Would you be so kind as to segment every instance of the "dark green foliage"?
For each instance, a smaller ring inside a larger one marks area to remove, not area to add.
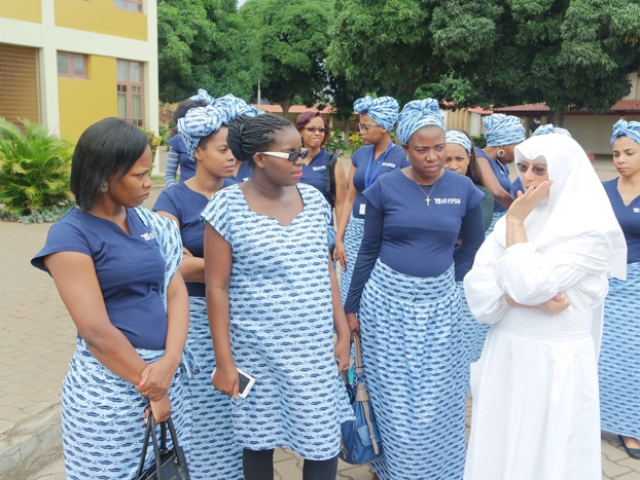
[[[258,80],[258,47],[254,33],[249,30],[236,12],[235,3],[231,0],[161,0],[158,4],[158,36],[160,96],[162,101],[177,102],[195,94],[198,88],[205,88],[212,96],[216,97],[231,93],[246,100],[250,99]]]
[[[343,152],[346,148],[346,144],[342,136],[342,132],[339,130],[332,130],[330,137],[324,148],[330,152]]]
[[[1,214],[26,215],[67,204],[69,200],[69,179],[72,144],[49,134],[45,127],[28,121],[23,121],[24,133],[14,124],[0,118],[0,204],[5,204]]]

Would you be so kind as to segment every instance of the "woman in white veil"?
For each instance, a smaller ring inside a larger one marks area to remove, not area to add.
[[[465,291],[470,309],[480,323],[492,324],[480,360],[471,367],[471,386],[473,398],[471,433],[464,480],[600,480],[601,468],[597,359],[603,315],[603,302],[608,290],[608,276],[624,278],[626,274],[626,243],[603,188],[583,149],[569,137],[553,134],[532,138],[515,148],[515,160],[526,191],[516,200],[477,253],[473,267],[464,279]]]

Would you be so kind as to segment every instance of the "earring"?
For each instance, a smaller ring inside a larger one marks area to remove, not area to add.
[[[108,191],[109,185],[106,181],[102,183],[100,187],[100,191],[103,193],[106,193]]]
[[[501,146],[498,152],[497,151],[497,156],[500,158],[504,157],[506,153],[505,152],[503,148]]]

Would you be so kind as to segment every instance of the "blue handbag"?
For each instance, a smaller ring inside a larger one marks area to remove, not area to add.
[[[350,464],[362,464],[380,455],[382,448],[381,438],[365,386],[364,370],[359,337],[354,334],[355,365],[353,381],[345,386],[355,415],[355,420],[344,422],[341,426],[341,450],[339,455],[341,459]]]

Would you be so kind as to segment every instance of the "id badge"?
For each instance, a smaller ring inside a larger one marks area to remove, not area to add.
[[[359,214],[364,216],[365,214],[366,207],[366,203],[361,203],[359,209]]]

